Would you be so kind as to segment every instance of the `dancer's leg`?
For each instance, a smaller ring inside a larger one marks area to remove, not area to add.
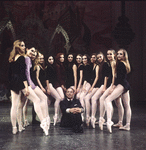
[[[92,97],[91,100],[92,105],[92,109],[91,122],[92,127],[95,128],[95,124],[96,118],[95,118],[97,107],[97,102],[101,95],[102,95],[103,87],[105,86],[102,85],[96,92]],[[99,106],[99,108],[100,108],[100,107]]]
[[[113,126],[118,127],[119,127],[123,126],[123,122],[124,110],[123,105],[121,100],[121,96],[115,100],[115,103],[118,109],[118,113],[119,119],[118,123],[113,125]]]
[[[105,100],[108,95],[109,95],[109,90],[110,92],[111,87],[107,88],[106,90],[100,98],[99,101],[100,102],[99,113],[100,115],[99,116],[103,118],[105,113]]]
[[[28,87],[30,94],[26,97],[33,102],[35,111],[38,116],[41,122],[45,117],[43,115],[40,104],[40,99],[35,93],[33,89],[32,91],[32,89],[30,86]],[[24,93],[25,92],[23,88],[22,92]]]
[[[38,97],[34,91],[33,89],[32,91],[32,89],[29,85],[28,90],[29,88],[29,92],[30,94],[26,97],[33,102],[35,111],[41,122],[40,127],[42,128],[46,135],[48,135],[48,130],[50,126],[48,126],[48,124],[47,120],[43,114],[41,106],[41,101],[39,97]],[[22,92],[25,93],[25,91],[23,88]]]
[[[60,87],[56,88],[56,89],[61,98],[62,101],[64,98],[65,98],[63,90],[61,87]]]
[[[79,91],[76,95],[76,99],[80,99],[80,95],[82,90],[82,85]]]
[[[110,133],[112,132],[111,129],[111,127],[113,123],[111,120],[112,118],[112,101],[120,96],[124,91],[124,87],[122,85],[118,84],[115,88],[113,92],[105,99],[106,104],[107,116],[107,127]]]
[[[49,84],[51,93],[51,96],[55,98],[54,109],[55,107],[55,114],[58,114],[59,108],[59,104],[61,100],[61,98],[57,91],[56,90],[52,85],[53,84]]]
[[[91,97],[95,94],[98,89],[99,88],[93,88],[93,90],[85,96],[85,102],[86,106],[85,104],[86,108],[86,122],[87,126],[89,126],[90,118],[91,120],[92,127],[94,123],[92,123],[96,121],[96,120],[95,116],[94,118],[92,117],[91,119],[90,115],[90,111],[91,107],[90,102]],[[96,105],[96,104],[95,103],[95,105]],[[93,126],[93,128],[94,128],[94,127]]]
[[[130,130],[131,117],[131,113],[130,100],[130,95],[128,90],[127,92],[122,94],[122,97],[124,105],[126,112],[126,125],[125,126],[120,128],[120,129],[129,130]]]
[[[84,109],[85,109],[85,106],[84,99],[87,93],[91,87],[92,86],[88,83],[86,83],[85,87],[86,91],[82,91],[80,95],[80,98],[79,99],[81,104]]]
[[[26,128],[23,128],[22,117],[23,111],[23,107],[25,103],[26,99],[26,98],[22,92],[21,93],[21,98],[18,105],[17,113],[17,117],[19,128],[19,132],[20,132]]]
[[[18,94],[11,90],[11,98],[12,96],[11,103],[12,103],[11,108],[10,114],[11,118],[12,128],[13,126],[13,132],[12,130],[13,134],[15,134],[17,133],[16,121],[17,119],[17,112],[18,104],[20,100],[21,94],[21,90]]]
[[[85,102],[84,102],[84,99],[87,93],[91,87],[91,85],[89,83],[86,83],[85,87],[86,91],[83,91],[81,92],[79,100],[80,100],[80,102],[84,110],[84,113],[81,114],[83,123],[84,122],[84,114],[85,114]],[[90,118],[88,118],[89,121],[90,121]],[[86,119],[87,119],[87,118]],[[87,121],[87,120],[86,121]]]
[[[27,119],[27,107],[29,103],[29,101],[27,97],[24,105],[23,108],[23,114],[24,126],[28,126],[29,124],[28,120]]]
[[[92,92],[89,93],[85,96],[84,101],[85,99],[86,112],[86,117],[90,116],[90,110],[91,108],[90,103],[90,99],[96,92],[98,88],[93,88]]]
[[[45,118],[49,116],[48,108],[47,97],[43,92],[37,85],[36,88],[35,87],[34,91],[39,98],[40,98],[40,103],[41,101],[40,105],[41,103],[42,112]]]
[[[92,107],[92,116],[95,117],[96,113],[97,105],[97,101],[100,97],[102,95],[103,87],[105,86],[102,85],[96,92],[92,97],[91,99]],[[101,107],[101,102],[100,105]]]
[[[61,100],[61,98],[57,91],[52,85],[50,82],[49,86],[50,88],[51,96],[55,98],[55,102],[54,105],[55,115],[53,116],[54,122],[54,127],[56,123],[59,116],[59,111],[60,105],[59,104]]]

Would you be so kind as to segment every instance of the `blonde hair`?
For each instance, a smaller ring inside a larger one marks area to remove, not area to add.
[[[37,55],[37,56],[34,62],[34,70],[38,69],[37,68],[37,66],[39,66],[43,69],[45,69],[45,64],[44,62],[41,66],[40,62],[40,58],[38,57],[44,56],[44,55],[38,52]]]
[[[36,70],[37,66],[39,63],[39,57],[41,54],[37,49],[37,55],[34,61],[34,70]]]
[[[21,49],[21,43],[24,42],[20,40],[16,40],[15,42],[14,40],[13,47],[13,48],[11,52],[10,51],[9,62],[13,62],[15,58],[16,55],[18,54],[22,56],[26,55],[25,54],[25,52],[22,52]]]
[[[124,49],[120,49],[117,51],[123,51],[124,56],[124,60],[123,61],[126,67],[127,74],[130,73],[131,69],[130,64],[128,58],[128,54],[126,50]]]

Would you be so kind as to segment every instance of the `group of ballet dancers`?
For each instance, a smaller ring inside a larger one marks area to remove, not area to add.
[[[103,126],[105,123],[105,119],[104,117],[106,112],[107,120],[106,125],[109,132],[112,133],[112,126],[118,127],[123,130],[130,130],[131,115],[130,98],[129,92],[130,86],[127,80],[127,74],[131,71],[127,52],[125,49],[120,49],[116,52],[112,49],[107,50],[106,58],[102,52],[93,53],[89,56],[88,54],[76,54],[70,53],[65,57],[64,53],[58,53],[56,56],[50,55],[44,59],[44,55],[39,52],[35,47],[31,45],[27,45],[26,49],[24,41],[20,40],[16,40],[13,44],[13,48],[10,54],[9,59],[9,85],[11,93],[11,113],[12,133],[15,134],[19,131],[19,132],[23,131],[25,126],[29,125],[26,115],[27,105],[30,99],[33,103],[34,109],[40,121],[40,126],[43,130],[46,136],[48,135],[48,131],[50,127],[50,119],[48,107],[50,103],[49,95],[55,99],[54,106],[54,117],[53,115],[54,127],[59,120],[60,120],[59,116],[61,115],[60,107],[60,103],[65,97],[65,92],[67,88],[72,87],[75,92],[75,97],[80,100],[80,102],[85,112],[81,114],[82,120],[88,127],[91,122],[91,127],[95,128],[96,118],[97,104],[99,104],[99,119],[98,123],[101,130],[103,130]],[[118,108],[118,112],[119,120],[117,124],[112,123],[113,110],[112,101],[114,100]],[[123,126],[123,121],[124,111],[123,104],[124,104],[126,115],[126,124],[127,125]],[[24,117],[24,121],[22,121],[22,116]],[[17,128],[17,120],[18,122],[18,131]]]

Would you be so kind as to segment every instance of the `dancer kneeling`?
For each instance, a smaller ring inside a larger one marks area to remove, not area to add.
[[[72,127],[72,128],[75,133],[80,133],[78,132],[82,133],[83,132],[82,123],[81,113],[83,112],[83,107],[81,105],[80,101],[78,99],[74,98],[74,89],[72,88],[68,88],[66,92],[66,98],[62,101],[60,103],[60,107],[63,114],[61,120],[60,126],[63,127]]]

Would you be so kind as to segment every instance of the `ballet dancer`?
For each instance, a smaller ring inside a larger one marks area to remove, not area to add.
[[[32,61],[31,74],[31,78],[35,85],[38,85],[36,78],[36,70],[34,70],[34,63],[36,59],[37,57],[38,59],[38,54],[39,54],[38,50],[35,50],[35,53],[32,53],[31,59]],[[24,122],[23,126],[25,127],[29,125],[29,123],[26,117],[27,115],[27,107],[29,103],[29,101],[27,98],[26,100],[21,102],[20,105],[22,105],[23,111],[23,118]],[[32,107],[32,124],[34,125],[41,124],[39,123],[41,122],[37,121],[36,116],[37,116],[34,109],[34,104]],[[25,99],[24,95],[22,98],[23,99]],[[20,111],[20,115],[21,114],[21,110],[18,111]],[[20,119],[22,120],[21,117]],[[21,107],[19,108],[21,109]]]
[[[85,100],[86,108],[86,122],[87,126],[89,126],[90,120],[93,122],[93,120],[94,118],[94,121],[96,121],[95,117],[93,118],[93,115],[92,118],[90,116],[90,110],[91,106],[90,103],[90,99],[92,99],[92,96],[95,94],[99,87],[98,84],[99,86],[98,78],[99,80],[99,65],[97,65],[97,60],[96,53],[92,53],[90,59],[91,57],[92,69],[90,77],[91,78],[90,83],[91,86],[87,94],[84,99]]]
[[[48,127],[49,130],[50,126],[50,118],[48,108],[48,102],[47,104],[48,99],[47,97],[39,87],[40,86],[36,86],[32,80],[31,78],[32,74],[32,69],[33,71],[32,65],[32,61],[31,59],[34,54],[36,50],[34,47],[30,46],[29,48],[26,48],[26,54],[25,58],[26,68],[26,76],[29,84],[34,92],[38,97],[40,99],[41,109],[42,107],[42,112],[44,116],[46,119],[46,120]]]
[[[34,71],[35,69],[36,71],[36,78],[38,86],[40,87],[42,91],[46,94],[46,88],[45,90],[46,86],[46,75],[45,70],[44,55],[40,53],[39,54],[39,55],[37,59],[39,59],[35,61]]]
[[[110,48],[107,52],[107,57],[108,69],[107,69],[109,73],[108,79],[107,82],[107,88],[103,94],[103,96],[102,94],[99,100],[100,104],[100,108],[99,108],[100,110],[99,113],[100,111],[99,115],[100,113],[99,118],[99,127],[102,131],[103,130],[103,126],[105,121],[104,117],[105,113],[105,99],[109,94],[109,92],[111,88],[114,83],[115,77],[115,69],[116,65],[115,54],[115,50],[111,49]],[[119,121],[120,121],[124,118],[122,117],[124,112],[123,105],[120,104],[122,104],[121,102],[121,98],[117,98],[115,101],[115,103],[118,108],[119,117]],[[113,107],[112,109],[112,114],[113,112]],[[117,126],[116,124],[115,127]]]
[[[56,76],[56,84],[57,88],[56,89],[60,96],[62,100],[65,98],[63,90],[64,91],[66,91],[65,83],[66,79],[66,75],[64,63],[64,54],[62,53],[58,53],[55,58],[55,62]]]
[[[91,76],[89,75],[91,75],[92,67],[90,65],[90,57],[86,54],[84,54],[83,57],[83,67],[84,65],[83,70],[83,84],[80,96],[79,97],[80,102],[85,112],[85,104],[84,100],[85,96],[91,87],[90,80],[91,80]],[[82,120],[84,123],[84,113],[82,116]],[[86,122],[88,122],[88,118],[86,118]]]
[[[57,76],[55,68],[54,57],[50,55],[48,58],[47,62],[46,75],[46,80],[47,90],[47,94],[50,95],[55,98],[54,109],[54,117],[53,115],[54,123],[54,127],[56,124],[58,120],[59,122],[59,110],[60,106],[59,104],[62,99],[61,98],[57,90],[56,90],[58,83],[56,83],[56,80]]]
[[[81,91],[83,83],[83,67],[84,69],[82,62],[82,55],[81,54],[77,54],[76,58],[77,68],[77,84],[76,97],[78,100],[80,97]]]
[[[12,104],[10,113],[12,126],[12,133],[15,134],[17,133],[17,128],[16,124],[17,116],[17,110],[18,104],[21,98],[21,93],[22,93],[29,99],[33,102],[35,109],[36,112],[41,122],[40,126],[44,131],[47,136],[48,134],[48,129],[46,120],[44,116],[43,115],[42,110],[40,104],[40,100],[34,93],[30,86],[28,86],[25,72],[26,68],[25,59],[25,44],[24,42],[20,40],[16,40],[13,44],[13,48],[10,54],[9,59],[10,66],[9,67],[9,79],[12,101],[11,99]],[[21,126],[21,122],[18,122],[19,126]]]
[[[130,86],[127,80],[127,75],[131,70],[128,58],[128,54],[126,50],[125,49],[121,49],[117,51],[116,66],[116,76],[115,81],[110,91],[111,94],[107,97],[106,96],[105,103],[107,114],[107,128],[110,133],[112,133],[112,128],[113,122],[111,121],[112,117],[112,101],[119,97],[121,94],[122,96],[122,98],[126,112],[126,125],[122,127],[118,128],[121,129],[126,130],[130,130],[131,115],[130,98],[129,92]]]
[[[74,55],[70,53],[70,54],[67,55],[66,71],[66,88],[72,87],[73,88],[75,93],[76,93],[77,83],[77,67],[75,63],[74,62]]]

